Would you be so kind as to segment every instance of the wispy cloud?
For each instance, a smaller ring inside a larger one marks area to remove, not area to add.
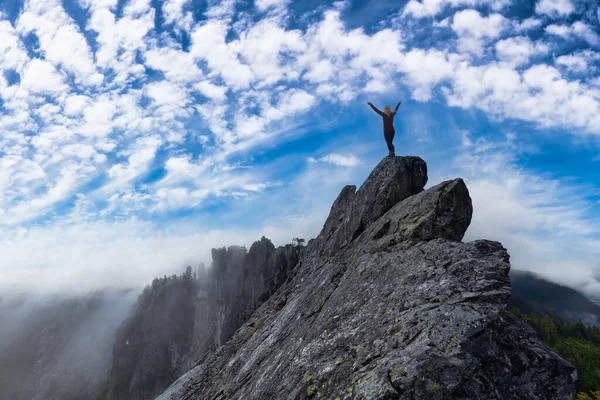
[[[360,159],[354,155],[350,154],[351,155],[346,155],[335,153],[331,153],[317,159],[313,157],[309,157],[308,160],[310,162],[323,162],[338,166],[347,167],[352,167],[356,166],[361,163]]]
[[[600,265],[597,261],[600,250],[594,243],[600,232],[598,228],[598,217],[592,217],[587,211],[594,207],[593,197],[598,194],[594,186],[574,185],[568,178],[558,179],[519,167],[512,134],[503,142],[492,142],[482,139],[472,142],[467,136],[462,150],[455,160],[456,172],[466,180],[473,202],[474,211],[472,223],[464,240],[471,240],[485,238],[500,241],[509,251],[513,268],[533,271],[555,281],[580,289],[595,297],[600,296],[600,284],[596,279]]]

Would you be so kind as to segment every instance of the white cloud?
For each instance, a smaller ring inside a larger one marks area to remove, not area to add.
[[[471,53],[477,55],[482,55],[485,43],[485,39],[493,39],[499,37],[502,32],[507,26],[507,20],[500,14],[494,14],[484,17],[477,11],[472,9],[457,12],[454,16],[451,26],[459,37],[458,47],[461,52]]]
[[[114,81],[122,82],[134,77],[141,76],[144,72],[143,67],[135,64],[135,52],[140,49],[145,49],[147,46],[144,40],[146,36],[154,27],[154,11],[145,0],[130,4],[126,7],[124,15],[118,21],[112,10],[116,3],[112,0],[104,2],[89,2],[88,5],[91,9],[91,17],[88,22],[87,29],[97,32],[97,40],[99,47],[95,54],[98,66],[105,69],[111,69],[118,74]]]
[[[590,132],[600,132],[600,118],[596,115],[600,109],[600,99],[597,91],[577,81],[568,81],[562,77],[558,70],[545,64],[535,65],[521,72],[514,70],[511,66],[490,65],[477,67],[460,64],[453,75],[451,87],[443,90],[450,105],[466,108],[475,107],[499,116],[535,122],[543,127],[569,126]]]
[[[495,38],[499,36],[505,26],[506,20],[501,14],[492,14],[487,17],[482,17],[478,11],[471,9],[456,12],[453,19],[452,28],[459,36],[471,36],[477,38],[485,38],[483,37]]]
[[[526,32],[539,27],[542,25],[542,21],[539,19],[532,17],[529,18],[524,20],[520,22],[513,21],[513,25],[517,32]]]
[[[175,49],[162,47],[164,48],[155,48],[148,51],[144,54],[146,65],[156,70],[164,72],[166,78],[173,81],[187,82],[198,81],[202,76],[202,71],[198,68],[194,59],[190,53]]]
[[[555,62],[557,64],[565,67],[569,70],[576,72],[581,72],[587,70],[588,66],[587,60],[582,56],[578,55],[565,55],[557,58]]]
[[[236,89],[247,88],[254,79],[254,75],[248,66],[240,62],[235,51],[230,48],[226,42],[226,35],[228,31],[228,26],[222,21],[211,20],[199,27],[192,33],[192,47],[190,52],[194,57],[207,62],[208,66],[217,73],[221,75],[225,82],[230,86]]]
[[[461,60],[457,57],[449,57],[446,53],[436,50],[425,51],[420,49],[413,49],[404,55],[401,62],[398,67],[400,71],[406,74],[405,84],[412,88],[412,96],[415,100],[422,101],[429,101],[432,97],[432,88],[438,84],[453,76],[454,72],[454,64]]]
[[[541,14],[545,14],[551,16],[559,15],[560,16],[565,16],[574,13],[575,9],[571,1],[572,0],[539,0],[536,5],[535,9],[536,13]]]
[[[72,115],[70,116],[81,114],[86,105],[90,103],[91,99],[89,97],[82,95],[70,95],[65,101],[64,108],[64,112],[68,115]]]
[[[189,0],[166,0],[163,4],[162,8],[166,25],[174,22],[178,22],[185,18],[183,13],[183,9],[189,2]],[[187,26],[187,20],[183,23]]]
[[[494,11],[498,11],[511,4],[513,0],[410,0],[405,7],[403,11],[403,15],[410,15],[416,18],[431,17],[435,16],[443,11],[445,7],[478,6],[490,5]]]
[[[548,33],[559,36],[564,37],[568,37],[571,31],[570,27],[566,25],[559,25],[551,24],[553,25],[548,25],[545,29]]]
[[[320,161],[324,162],[338,166],[347,167],[353,167],[357,166],[361,162],[359,158],[354,155],[344,155],[336,153],[331,153],[324,156],[319,159]]]
[[[87,136],[104,137],[108,135],[113,131],[114,125],[113,118],[116,113],[117,109],[113,101],[107,96],[99,96],[90,104],[83,109],[83,119],[84,123],[79,130],[80,134]]]
[[[568,39],[575,38],[579,37],[585,40],[592,45],[596,45],[600,44],[600,36],[588,25],[580,21],[575,21],[571,26],[565,25],[550,25],[545,28],[546,32],[550,34],[559,36]]]
[[[158,150],[163,144],[162,139],[156,135],[138,138],[123,155],[127,156],[127,161],[112,165],[107,171],[109,180],[99,191],[102,196],[106,196],[115,192],[129,189],[130,184],[147,173]]]
[[[282,28],[276,19],[266,19],[259,22],[241,34],[240,40],[231,43],[231,49],[240,55],[250,68],[254,78],[261,81],[260,86],[270,85],[284,79],[289,80],[294,80],[298,78],[299,74],[294,66],[281,61],[289,54],[294,54],[305,50],[306,44],[302,38],[301,32],[297,30],[289,31]]]
[[[434,16],[438,14],[446,3],[444,0],[422,0],[422,2],[415,0],[410,0],[405,7],[403,13],[411,15],[418,18],[429,16]]]
[[[54,67],[51,63],[38,59],[32,59],[27,65],[24,70],[21,86],[28,91],[35,93],[53,94],[55,95],[64,92],[67,88],[64,82],[63,77]]]
[[[146,86],[146,94],[153,100],[153,104],[160,106],[165,105],[185,106],[189,101],[187,94],[185,89],[178,85],[168,81],[159,81],[151,83]]]
[[[260,11],[265,11],[271,8],[281,8],[286,6],[289,4],[290,0],[255,0],[255,4],[256,8]]]
[[[311,108],[316,101],[316,97],[302,90],[293,90],[286,93],[280,100],[278,107],[281,112],[286,115],[292,115],[296,113],[305,111]]]
[[[5,20],[4,21],[0,15],[0,68],[5,69],[14,69],[21,70],[28,60],[28,57],[24,47],[19,38],[17,33],[12,26],[9,21]]]
[[[584,39],[592,45],[596,45],[600,44],[600,37],[596,31],[590,26],[580,21],[576,21],[571,27],[574,34]]]
[[[201,93],[205,96],[213,100],[219,101],[223,101],[226,99],[226,95],[228,88],[225,86],[221,86],[215,85],[206,80],[197,83],[192,87]]]
[[[74,74],[78,82],[87,85],[97,85],[103,81],[103,75],[97,72],[93,62],[91,52],[84,37],[71,19],[63,9],[59,2],[51,0],[28,0],[25,4],[23,11],[19,18],[17,27],[20,33],[24,35],[31,32],[35,33],[39,39],[40,47],[46,59],[57,67],[61,67],[67,71]]]
[[[480,139],[476,141],[468,140],[460,155],[454,160],[458,173],[465,179],[473,202],[474,211],[471,225],[466,233],[465,240],[472,240],[484,238],[499,241],[510,251],[512,268],[533,271],[571,286],[581,288],[592,280],[596,266],[594,261],[599,252],[583,238],[592,238],[599,233],[595,221],[588,218],[585,211],[590,205],[586,197],[587,188],[573,187],[571,183],[532,173],[518,166],[511,138],[504,143],[495,143]],[[599,295],[600,291],[596,290],[595,296]]]
[[[38,215],[46,212],[57,203],[70,197],[75,189],[84,182],[94,168],[89,163],[63,162],[55,177],[48,184],[40,185],[35,189],[43,190],[42,194],[32,199],[25,198],[15,204],[5,213],[1,222],[4,225],[15,225],[29,220]]]
[[[500,60],[516,65],[524,64],[529,62],[530,57],[541,54],[545,54],[549,51],[549,47],[545,43],[534,42],[527,37],[520,36],[518,37],[512,37],[498,41],[495,46],[497,55]]]

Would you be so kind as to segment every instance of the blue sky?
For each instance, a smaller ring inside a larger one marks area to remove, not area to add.
[[[510,251],[514,268],[532,270],[600,298],[600,237],[598,220],[600,216],[600,10],[594,1],[562,0],[477,0],[346,1],[330,2],[274,0],[203,1],[195,0],[8,0],[0,3],[0,286],[86,289],[107,285],[143,285],[155,275],[181,269],[185,264],[207,261],[211,246],[250,244],[264,234],[280,245],[297,236],[313,237],[317,235],[332,203],[343,184],[359,184],[386,153],[380,118],[365,105],[370,100],[380,107],[403,100],[396,122],[396,154],[419,155],[429,163],[430,185],[459,175],[467,181],[476,210],[466,239],[487,238],[501,241]]]

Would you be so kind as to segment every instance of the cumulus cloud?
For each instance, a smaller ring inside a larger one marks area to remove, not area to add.
[[[483,51],[483,47],[486,39],[493,39],[499,37],[502,32],[507,26],[507,20],[501,15],[497,13],[490,15],[486,17],[481,15],[478,11],[472,9],[468,9],[455,13],[451,27],[459,37],[458,47],[461,52],[472,53],[478,55],[482,55]]]
[[[535,11],[539,14],[544,14],[552,16],[559,15],[568,15],[574,12],[575,8],[571,0],[539,0],[536,4]]]
[[[442,12],[447,7],[474,6],[481,6],[490,5],[494,11],[500,10],[508,5],[512,4],[512,0],[410,0],[405,7],[403,11],[403,15],[410,15],[417,18],[432,17]]]
[[[16,69],[21,70],[24,65],[29,60],[25,50],[24,46],[20,40],[17,33],[9,21],[2,19],[2,15],[0,15],[0,67],[3,69]]]
[[[17,28],[21,34],[35,33],[39,40],[41,50],[46,60],[57,66],[61,66],[64,70],[74,74],[77,81],[87,85],[97,85],[103,81],[103,75],[97,72],[93,62],[91,52],[86,40],[73,21],[64,10],[58,1],[52,1],[29,0],[25,5],[24,9],[19,18]]]
[[[184,7],[188,5],[190,1],[188,0],[167,0],[163,2],[162,10],[164,15],[165,23],[168,24],[174,23],[178,26],[187,30],[189,30],[193,22],[193,19],[190,12],[184,14]]]
[[[560,36],[565,39],[579,38],[583,39],[592,45],[598,45],[600,42],[600,36],[590,26],[585,23],[580,21],[576,21],[571,25],[557,25],[555,24],[549,25],[545,28],[546,32],[552,35]]]
[[[55,68],[51,63],[38,59],[32,59],[24,69],[21,84],[23,88],[33,93],[54,94],[62,93],[66,88],[63,77]]]
[[[219,74],[228,85],[236,89],[240,89],[247,88],[253,80],[254,76],[250,68],[245,64],[240,61],[237,54],[226,41],[226,35],[229,29],[225,22],[216,20],[212,20],[197,28],[192,35],[192,46],[190,53],[195,57],[206,62],[211,70]]]
[[[513,25],[514,29],[518,32],[526,32],[532,30],[541,26],[542,25],[542,21],[537,18],[531,17],[521,21],[513,21]]]
[[[555,62],[557,64],[565,67],[569,70],[576,72],[587,71],[588,65],[586,58],[580,55],[564,55],[557,58]]]
[[[468,66],[463,64],[458,67],[452,80],[451,88],[446,88],[444,92],[449,104],[466,108],[475,107],[490,113],[495,113],[501,116],[535,122],[544,127],[557,126],[567,123],[571,126],[587,131],[593,132],[600,129],[600,120],[597,115],[600,104],[596,90],[592,87],[576,81],[571,82],[565,79],[556,68],[544,64],[534,65],[523,71],[517,71],[513,67],[502,65]]]
[[[288,0],[255,0],[255,5],[258,10],[263,11],[267,10],[271,8],[278,8],[287,6],[290,1]]]
[[[194,58],[190,53],[175,49],[166,47],[152,48],[144,54],[146,65],[153,69],[163,72],[168,80],[187,82],[194,82],[199,80],[202,76],[202,72],[198,67]]]
[[[534,43],[527,37],[519,36],[521,37],[512,37],[498,41],[495,45],[497,55],[500,60],[517,65],[525,64],[529,62],[530,57],[541,54],[545,54],[549,51],[549,47],[543,43]]]

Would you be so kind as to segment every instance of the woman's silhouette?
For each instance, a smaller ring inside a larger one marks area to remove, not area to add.
[[[389,152],[389,156],[395,156],[395,150],[392,142],[394,138],[395,134],[395,130],[393,124],[394,117],[397,112],[401,102],[399,102],[393,111],[389,105],[384,106],[384,111],[382,112],[378,109],[370,102],[368,102],[368,105],[383,118],[384,137],[386,141],[388,148]]]

